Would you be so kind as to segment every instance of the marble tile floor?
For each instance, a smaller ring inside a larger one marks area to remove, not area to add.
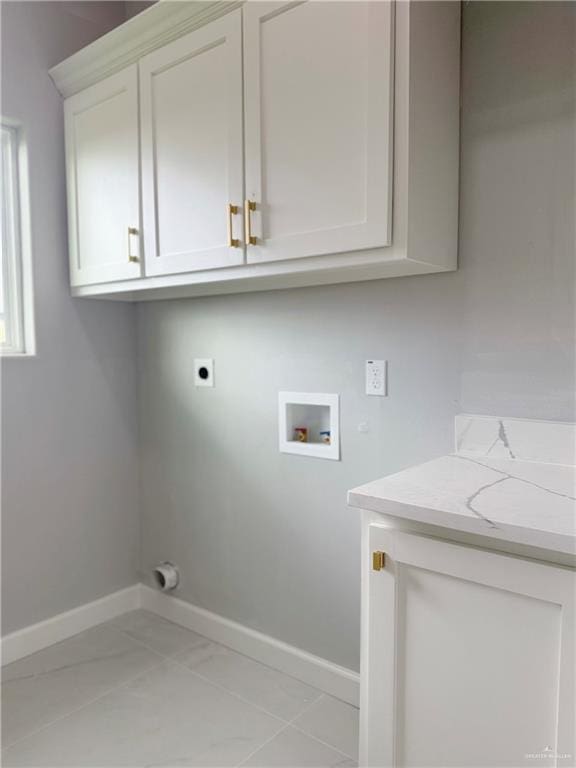
[[[118,768],[123,765],[144,768],[242,766],[313,768],[357,765],[358,710],[318,690],[146,611],[134,611],[2,668],[2,766]]]

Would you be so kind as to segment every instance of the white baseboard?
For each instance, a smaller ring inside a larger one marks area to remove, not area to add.
[[[233,649],[258,661],[292,676],[308,684],[356,706],[359,704],[359,674],[245,626],[182,600],[154,590],[144,585],[140,585],[141,594],[140,603],[141,607]]]
[[[137,608],[143,608],[231,648],[260,662],[303,681],[338,698],[357,706],[359,701],[359,675],[355,672],[180,599],[162,593],[140,583],[97,600],[4,636],[1,643],[2,665],[8,664]]]
[[[137,584],[48,619],[4,636],[1,643],[2,666],[15,661],[75,635],[87,629],[139,607],[141,596],[140,585]]]

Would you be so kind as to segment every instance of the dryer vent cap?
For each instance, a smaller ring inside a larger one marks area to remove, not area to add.
[[[153,574],[154,580],[158,588],[162,591],[170,591],[176,588],[179,582],[179,576],[178,569],[171,562],[164,562],[153,568]]]

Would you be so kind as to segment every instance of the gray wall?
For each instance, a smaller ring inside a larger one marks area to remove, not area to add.
[[[466,2],[463,29],[463,115],[460,272],[452,274],[331,287],[141,305],[138,310],[138,378],[133,364],[136,341],[134,307],[69,298],[67,285],[62,118],[60,100],[45,70],[125,18],[123,3],[2,3],[3,113],[25,122],[31,154],[38,357],[2,362],[3,632],[9,632],[134,582],[138,567],[137,426],[135,392],[139,388],[141,440],[142,575],[158,560],[171,558],[182,567],[181,597],[349,667],[358,666],[359,574],[359,515],[344,505],[347,488],[451,450],[453,415],[459,411],[574,420],[574,60],[576,4]],[[279,389],[339,392],[342,398],[342,462],[328,462],[277,453],[276,397]],[[383,400],[363,396],[363,361],[372,356],[390,360],[390,398]],[[216,358],[216,389],[193,388],[192,359],[203,356]],[[359,423],[368,422],[369,432],[358,432]]]
[[[576,138],[575,111],[576,73],[576,3],[572,2],[470,2],[464,3],[463,48],[460,273],[455,287],[462,295],[462,311],[457,321],[462,327],[461,407],[462,411],[561,420],[574,420],[575,278],[576,254],[575,219]]]
[[[139,309],[140,407],[142,447],[143,573],[158,560],[173,559],[181,568],[183,598],[351,668],[357,668],[359,651],[359,514],[344,505],[347,488],[451,450],[453,415],[459,411],[564,420],[574,420],[574,95],[575,3],[465,3],[463,7],[463,87],[460,269],[457,273],[352,285],[141,305]],[[336,463],[277,453],[276,397],[283,390],[340,392],[342,399],[342,462]],[[390,398],[383,400],[363,396],[363,361],[373,356],[390,360]],[[192,358],[206,356],[216,358],[216,389],[193,388]],[[369,422],[369,433],[357,431],[362,421]]]
[[[47,73],[48,68],[121,22],[124,17],[123,3],[2,2],[2,114],[21,120],[27,135],[31,173],[31,197],[37,345],[36,358],[2,360],[2,573],[3,629],[4,634],[99,597],[136,582],[139,533],[137,486],[137,428],[135,358],[135,312],[132,306],[70,299],[68,284],[62,105],[60,98]]]

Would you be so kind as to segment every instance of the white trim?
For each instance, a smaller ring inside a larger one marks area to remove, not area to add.
[[[2,117],[2,168],[5,193],[2,208],[2,243],[3,253],[2,264],[4,289],[4,310],[7,339],[0,346],[0,357],[26,358],[35,355],[34,312],[32,286],[32,265],[29,186],[27,150],[23,128],[18,121]]]
[[[143,56],[241,6],[240,0],[193,0],[189,2],[165,2],[161,0],[145,11],[135,16],[49,70],[49,74],[62,96],[67,97],[82,90],[138,61]]]
[[[140,607],[140,585],[136,584],[89,603],[3,636],[1,645],[2,665],[8,664],[82,632],[108,620]]]
[[[25,129],[22,125],[18,125],[18,151],[20,235],[21,283],[22,293],[24,350],[19,354],[21,358],[32,357],[36,356],[36,337],[33,268],[30,177],[27,138]]]
[[[127,301],[142,301],[258,291],[375,280],[402,276],[435,273],[454,269],[455,267],[439,267],[407,257],[405,248],[393,246],[389,248],[362,251],[354,254],[354,268],[350,267],[351,253],[312,257],[285,262],[273,262],[215,269],[122,281],[83,286],[72,286],[73,297],[91,297]]]
[[[204,609],[184,601],[156,591],[141,584],[141,607],[187,628],[271,667],[285,673],[353,705],[358,706],[359,696],[359,674],[355,672]]]

